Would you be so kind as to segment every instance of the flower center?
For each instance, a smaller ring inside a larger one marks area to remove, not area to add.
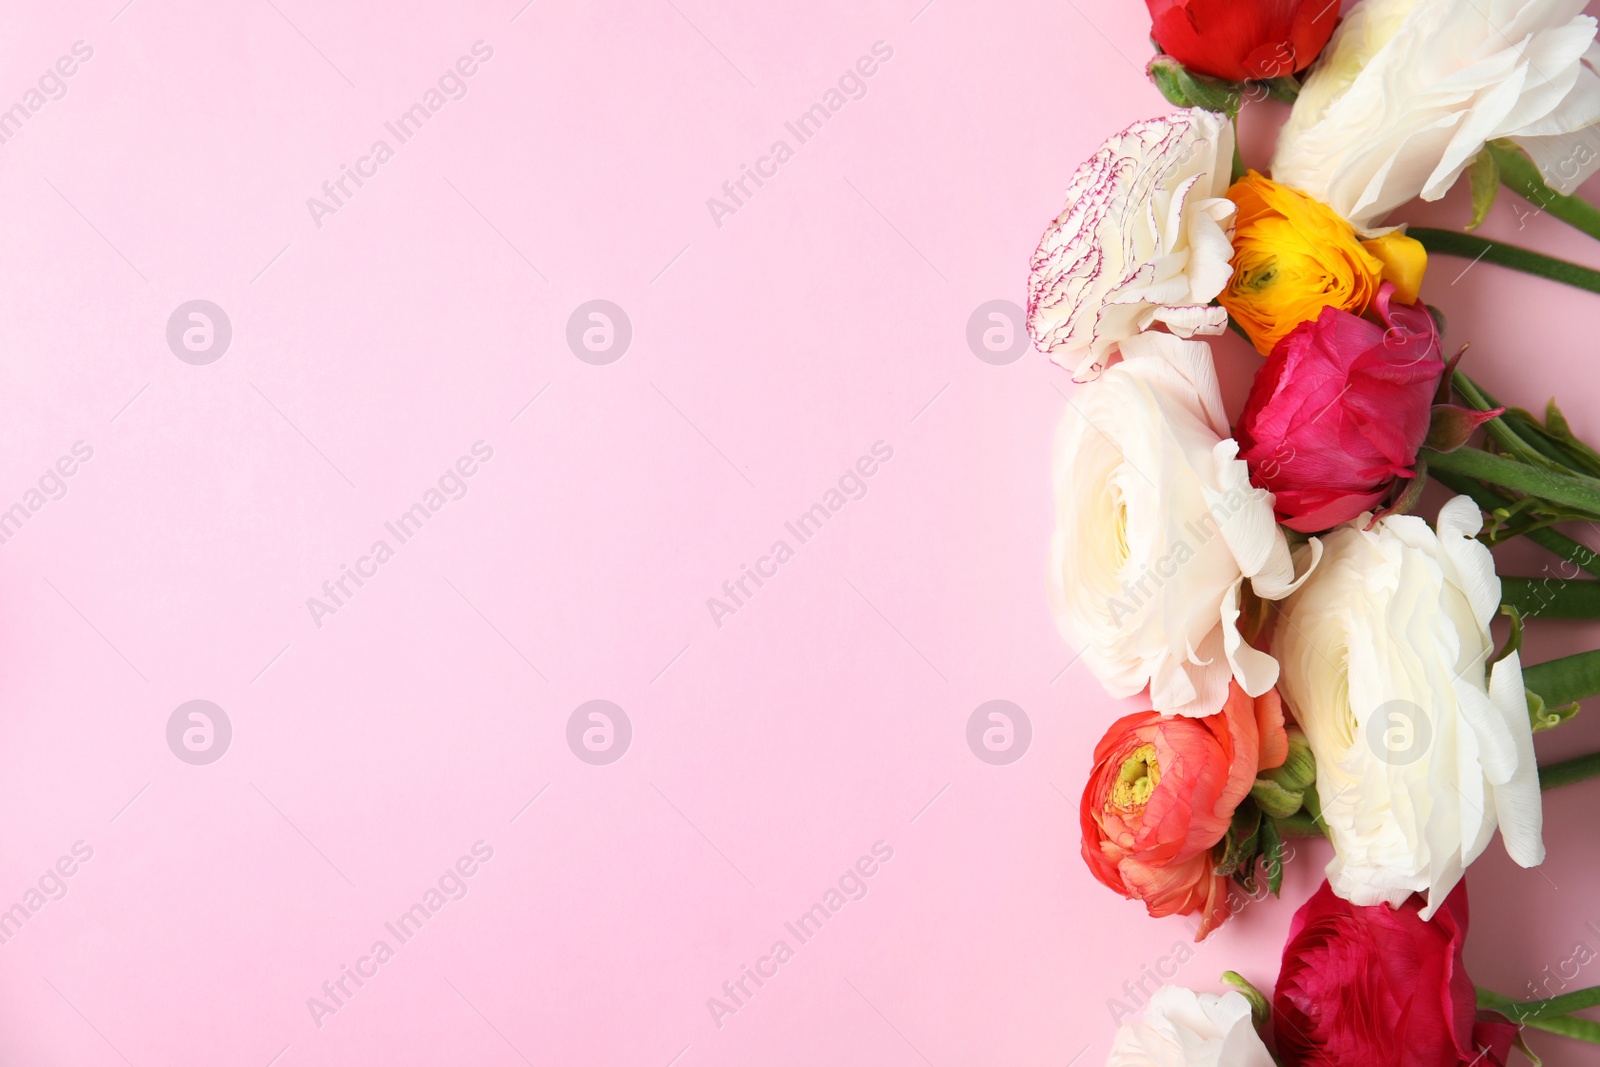
[[[1112,801],[1120,808],[1142,808],[1159,784],[1161,775],[1155,745],[1147,743],[1134,750],[1121,766],[1112,794]]]
[[[1257,293],[1270,287],[1277,280],[1278,268],[1276,260],[1271,260],[1258,270],[1247,273],[1241,279],[1243,286]]]
[[[1128,509],[1118,492],[1117,497],[1113,530],[1115,558],[1118,570],[1129,560],[1131,554],[1127,535],[1128,525]]]

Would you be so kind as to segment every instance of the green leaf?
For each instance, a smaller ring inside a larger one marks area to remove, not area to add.
[[[1485,220],[1495,201],[1500,185],[1499,169],[1493,152],[1486,147],[1475,157],[1468,171],[1473,210],[1472,221],[1464,228],[1469,232],[1477,229]]]
[[[1539,169],[1515,142],[1498,138],[1487,145],[1487,149],[1494,155],[1501,180],[1506,187],[1536,206],[1518,212],[1519,230],[1525,226],[1527,218],[1539,214],[1549,214],[1593,237],[1600,238],[1600,209],[1577,196],[1559,194],[1548,185]]]
[[[1223,840],[1223,854],[1214,867],[1214,873],[1224,876],[1234,876],[1247,869],[1257,853],[1257,842],[1262,812],[1252,803],[1244,802],[1235,810],[1230,828]]]
[[[1523,639],[1523,617],[1518,608],[1512,605],[1503,603],[1499,613],[1506,616],[1510,619],[1510,632],[1504,646],[1489,660],[1488,665],[1492,666],[1514,652],[1520,652]]]
[[[1547,429],[1554,435],[1558,437],[1568,437],[1572,436],[1569,424],[1553,398],[1548,401],[1545,420]]]
[[[1266,87],[1270,98],[1291,104],[1297,99],[1301,89],[1301,83],[1294,76],[1285,76],[1266,80],[1260,83]]]
[[[1243,95],[1239,85],[1202,75],[1197,75],[1180,68],[1179,84],[1188,98],[1197,106],[1207,110],[1224,114],[1231,119],[1237,116],[1242,105]]]
[[[1476,231],[1486,219],[1496,200],[1500,185],[1499,178],[1493,157],[1485,150],[1475,160],[1468,172],[1472,201],[1473,216],[1471,220],[1463,229],[1468,232]]]
[[[1420,454],[1431,468],[1459,474],[1535,497],[1600,521],[1600,479],[1548,469],[1468,446],[1446,453],[1424,449]]]
[[[1560,444],[1591,474],[1600,474],[1600,453],[1595,450],[1576,437],[1553,397],[1547,404],[1544,429],[1548,436]]]
[[[1240,992],[1251,1003],[1252,1022],[1254,1027],[1258,1032],[1262,1031],[1270,1017],[1271,1011],[1267,998],[1250,982],[1234,971],[1227,971],[1222,974],[1222,982]]]
[[[1580,711],[1580,704],[1576,701],[1553,707],[1548,706],[1539,694],[1531,690],[1526,690],[1526,700],[1532,725],[1532,731],[1536,733],[1559,726],[1573,718]]]
[[[1549,528],[1535,527],[1520,532],[1531,541],[1549,550],[1578,568],[1600,577],[1600,555],[1574,540]],[[1469,496],[1488,514],[1512,504],[1509,499],[1480,482],[1452,473],[1430,468],[1429,476],[1454,492]]]
[[[1262,857],[1268,876],[1268,887],[1274,898],[1280,895],[1283,873],[1283,843],[1275,823],[1270,820],[1264,820],[1261,827],[1261,837],[1263,842]]]
[[[1275,819],[1285,818],[1301,810],[1303,803],[1302,791],[1290,791],[1273,779],[1263,777],[1257,778],[1250,791],[1250,796],[1265,815]]]
[[[1502,428],[1511,428],[1518,437],[1518,443],[1535,450],[1552,469],[1568,470],[1576,473],[1594,475],[1600,472],[1600,457],[1569,432],[1565,436],[1555,433],[1529,412],[1519,407],[1508,407],[1500,420]],[[1564,422],[1557,408],[1558,421]],[[1516,451],[1508,445],[1507,451]]]

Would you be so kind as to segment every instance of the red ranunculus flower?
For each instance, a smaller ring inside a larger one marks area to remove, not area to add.
[[[1226,879],[1213,873],[1212,849],[1228,830],[1235,809],[1248,793],[1259,771],[1280,767],[1289,754],[1280,699],[1275,688],[1252,700],[1236,683],[1230,683],[1228,697],[1221,711],[1208,717],[1165,716],[1150,710],[1119,718],[1098,745],[1080,808],[1083,855],[1095,878],[1124,896],[1142,901],[1152,916],[1199,913],[1202,921],[1196,939],[1201,940],[1227,917]]]
[[[1281,338],[1257,373],[1235,434],[1255,485],[1273,492],[1279,521],[1293,530],[1309,533],[1331,528],[1380,505],[1399,479],[1413,478],[1417,453],[1428,433],[1432,404],[1444,366],[1436,324],[1424,306],[1392,304],[1394,286],[1385,282],[1373,306],[1385,324],[1381,326],[1358,315],[1330,307]]]
[[[1325,46],[1338,20],[1340,4],[1335,0],[1145,0],[1152,19],[1152,36],[1158,45],[1192,71],[1231,81],[1268,79],[1291,75],[1307,67]]]
[[[1336,896],[1326,881],[1293,918],[1272,1003],[1277,1050],[1286,1067],[1505,1067],[1517,1027],[1496,1014],[1476,1011],[1474,986],[1464,969],[1462,952],[1469,922],[1465,882],[1457,885],[1430,922],[1420,919],[1421,897],[1414,896],[1399,908],[1355,906]]]

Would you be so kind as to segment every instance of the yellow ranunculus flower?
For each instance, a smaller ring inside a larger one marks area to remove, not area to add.
[[[1237,206],[1234,238],[1233,277],[1218,299],[1264,356],[1299,323],[1316,318],[1327,305],[1359,314],[1366,312],[1383,280],[1396,284],[1395,301],[1408,304],[1416,302],[1427,254],[1419,242],[1396,232],[1362,242],[1353,227],[1320,201],[1251,171],[1224,194]]]

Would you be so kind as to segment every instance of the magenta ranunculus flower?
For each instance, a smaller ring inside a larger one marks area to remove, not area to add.
[[[1302,323],[1280,340],[1257,373],[1235,434],[1255,485],[1273,492],[1279,521],[1293,530],[1309,533],[1328,529],[1380,506],[1399,480],[1413,478],[1417,454],[1428,434],[1433,403],[1445,367],[1438,330],[1425,306],[1392,304],[1394,285],[1385,283],[1373,306],[1385,325],[1333,307],[1324,308],[1318,318]]]
[[[1397,909],[1384,905],[1360,907],[1338,898],[1326,881],[1293,918],[1272,1003],[1277,1051],[1287,1067],[1505,1067],[1518,1028],[1502,1016],[1476,1010],[1474,985],[1464,969],[1463,952],[1469,917],[1465,883],[1457,885],[1430,922],[1419,917],[1423,900],[1415,895]]]

